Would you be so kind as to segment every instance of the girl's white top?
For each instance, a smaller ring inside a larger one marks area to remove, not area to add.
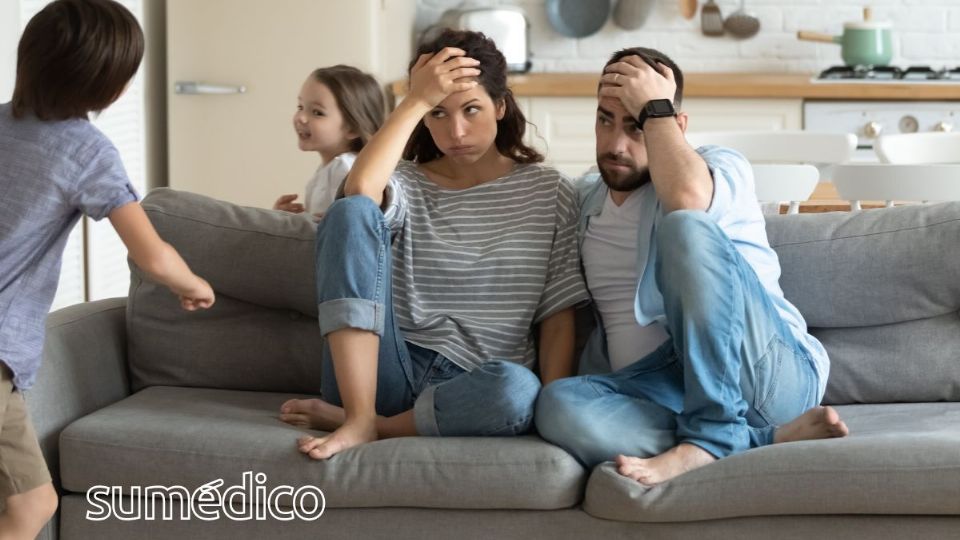
[[[352,152],[346,152],[339,155],[327,163],[320,166],[306,186],[305,193],[306,214],[311,217],[317,213],[324,213],[334,201],[339,187],[346,178],[356,159],[357,154]]]

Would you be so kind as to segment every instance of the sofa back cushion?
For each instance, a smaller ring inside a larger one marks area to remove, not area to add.
[[[781,284],[787,298],[796,305],[831,356],[831,370],[825,402],[835,404],[940,401],[960,401],[960,202],[855,212],[774,216],[768,219],[767,232],[782,266]],[[314,277],[314,224],[302,217],[263,209],[242,207],[190,193],[158,188],[145,198],[142,204],[163,238],[174,246],[197,274],[207,279],[219,294],[212,310],[190,313],[180,309],[176,298],[165,288],[146,280],[134,266],[127,317],[132,385],[136,388],[161,385],[311,393],[319,392],[322,340],[317,328]]]
[[[162,238],[175,247],[196,274],[210,282],[217,294],[216,305],[207,311],[188,312],[181,309],[176,297],[169,290],[150,281],[131,263],[132,277],[127,309],[128,341],[131,382],[134,389],[159,385],[308,393],[319,394],[322,341],[317,325],[314,277],[315,226],[304,217],[263,209],[242,207],[194,194],[159,188],[143,199],[143,207]]]
[[[834,404],[939,401],[960,401],[960,210],[960,202],[931,205],[917,205],[869,211],[775,216],[768,219],[767,229],[770,242],[778,254],[782,270],[780,282],[786,296],[801,311],[811,331],[827,347],[832,363],[825,402]]]

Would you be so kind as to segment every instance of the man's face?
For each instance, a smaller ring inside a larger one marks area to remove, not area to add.
[[[612,191],[632,191],[651,181],[648,165],[648,160],[643,132],[637,128],[636,119],[630,116],[618,98],[602,97],[598,101],[597,115],[595,124],[597,164],[604,181]]]

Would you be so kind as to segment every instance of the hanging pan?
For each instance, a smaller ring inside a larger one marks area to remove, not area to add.
[[[547,0],[546,5],[548,19],[552,26],[562,35],[572,38],[579,38],[591,35],[599,31],[604,25],[610,16],[611,4],[610,0]]]

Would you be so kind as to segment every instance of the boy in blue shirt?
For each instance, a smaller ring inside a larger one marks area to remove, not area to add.
[[[83,213],[97,220],[108,216],[135,263],[154,280],[169,287],[187,311],[211,307],[215,298],[209,283],[193,274],[178,253],[160,238],[138,202],[115,147],[87,118],[89,113],[101,111],[120,97],[136,72],[143,55],[144,40],[141,28],[131,13],[113,0],[58,0],[49,4],[28,23],[18,47],[17,77],[12,102],[0,105],[0,498],[5,499],[5,510],[0,516],[0,538],[33,539],[57,509],[57,498],[20,392],[32,386],[41,360],[46,316],[54,298],[64,248],[70,231]]]

